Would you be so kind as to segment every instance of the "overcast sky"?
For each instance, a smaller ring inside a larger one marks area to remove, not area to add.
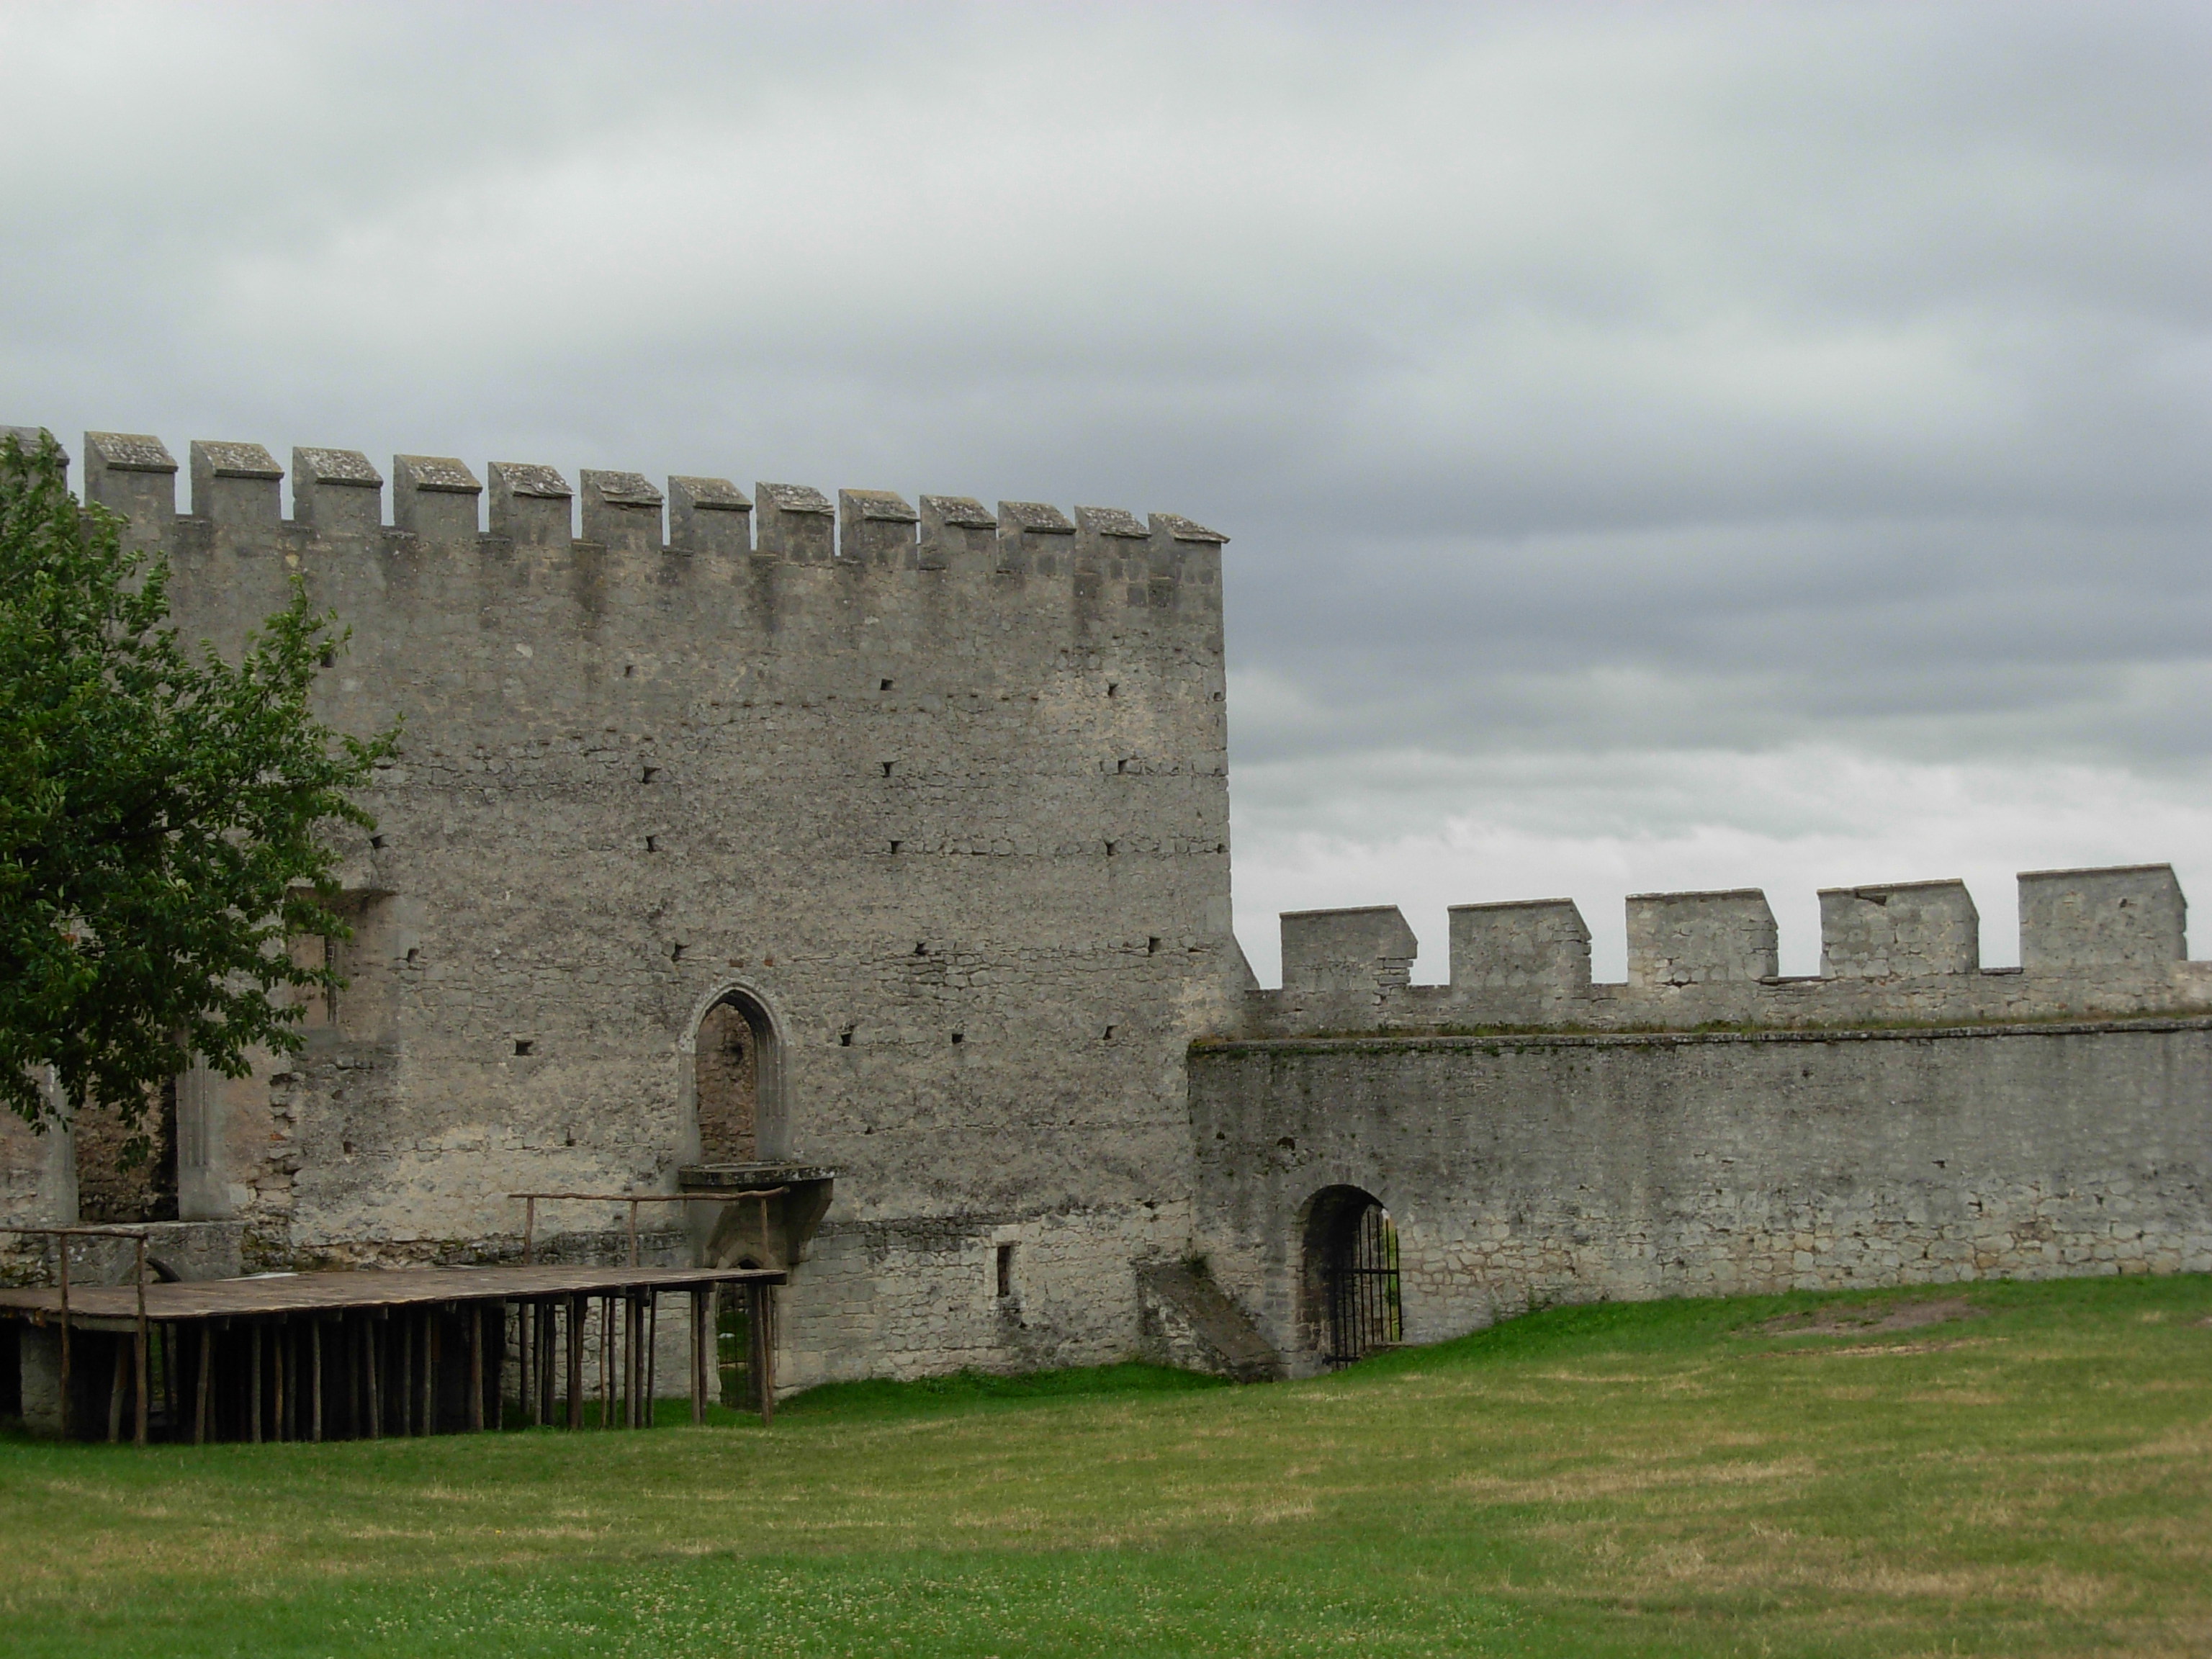
[[[1227,533],[1237,930],[1270,983],[1279,908],[1397,902],[1425,943],[1417,978],[1443,977],[1446,903],[1569,894],[1592,923],[1599,975],[1619,976],[1626,891],[1762,884],[1781,917],[1785,971],[1817,967],[1816,886],[1964,875],[1984,913],[1985,962],[2016,961],[2014,871],[2065,864],[2166,860],[2212,905],[2212,9],[2198,5],[830,7],[221,5],[134,8],[0,7],[0,422],[230,439],[433,453],[1182,511]]]

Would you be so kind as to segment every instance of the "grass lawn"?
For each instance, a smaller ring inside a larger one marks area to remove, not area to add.
[[[2195,1275],[1559,1310],[1311,1382],[1236,1389],[1133,1365],[1026,1380],[823,1389],[792,1402],[769,1431],[744,1421],[635,1433],[521,1433],[321,1446],[121,1449],[0,1440],[0,1650],[9,1655],[1747,1655],[2212,1654],[2212,1279]]]

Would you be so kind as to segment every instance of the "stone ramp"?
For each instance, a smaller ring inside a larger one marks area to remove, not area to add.
[[[1148,1355],[1172,1364],[1244,1382],[1273,1381],[1287,1375],[1283,1360],[1242,1310],[1210,1278],[1186,1264],[1177,1263],[1145,1266],[1137,1270],[1140,1314]]]

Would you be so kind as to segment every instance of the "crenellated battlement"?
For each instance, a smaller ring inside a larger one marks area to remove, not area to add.
[[[1248,1015],[1253,1035],[1534,1025],[1612,1029],[1736,1024],[1795,1026],[2175,1012],[2212,1008],[2212,963],[2185,959],[2185,900],[2170,865],[2023,872],[2019,877],[2021,968],[1985,969],[1979,965],[1979,914],[1963,881],[1946,880],[1821,890],[1822,973],[1786,977],[1778,971],[1776,919],[1759,890],[1632,895],[1626,902],[1627,977],[1618,984],[1592,981],[1589,927],[1571,899],[1455,906],[1449,913],[1449,983],[1437,987],[1408,983],[1416,939],[1395,907],[1287,913],[1281,917],[1283,989],[1250,993]]]
[[[775,562],[799,566],[934,571],[1063,581],[1077,599],[1133,608],[1219,610],[1219,550],[1229,538],[1179,514],[1157,513],[1143,519],[1121,507],[1077,506],[1073,515],[1046,503],[1002,500],[994,512],[970,496],[922,495],[919,507],[895,492],[878,489],[841,489],[834,500],[810,485],[757,482],[750,497],[727,477],[672,475],[661,489],[642,472],[583,469],[574,489],[560,469],[544,464],[493,460],[482,479],[459,458],[404,453],[392,458],[390,517],[384,513],[386,478],[362,451],[301,447],[291,450],[291,514],[283,512],[284,466],[260,443],[195,440],[188,446],[190,512],[177,512],[177,461],[161,438],[147,434],[88,432],[84,437],[84,497],[125,518],[135,544],[169,552],[191,531],[234,544],[276,544],[303,534],[317,541],[408,543],[412,551],[453,551],[494,541],[511,547]]]

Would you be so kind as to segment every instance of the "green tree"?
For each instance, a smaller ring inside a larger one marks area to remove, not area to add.
[[[327,831],[341,823],[374,828],[352,796],[396,745],[397,727],[366,741],[333,732],[312,713],[309,694],[326,654],[345,643],[333,616],[313,611],[296,577],[289,605],[268,619],[233,665],[208,646],[188,651],[169,622],[167,562],[125,549],[118,517],[78,503],[68,489],[65,458],[49,435],[33,449],[0,435],[0,1097],[40,1130],[92,1103],[117,1110],[141,1149],[149,1091],[198,1056],[226,1076],[246,1076],[256,1046],[286,1054],[301,1046],[299,991],[339,988],[326,963],[296,964],[288,945],[301,936],[346,937]],[[59,1106],[42,1083],[49,1067],[58,1085]]]

